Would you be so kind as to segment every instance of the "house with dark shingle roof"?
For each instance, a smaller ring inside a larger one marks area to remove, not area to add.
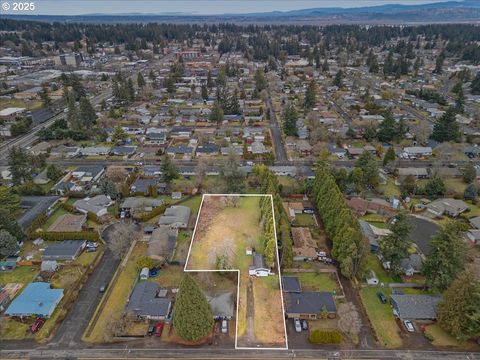
[[[146,281],[137,283],[131,295],[126,308],[127,313],[136,315],[139,319],[164,320],[168,317],[171,307],[171,303],[170,299],[166,297],[166,291],[160,289],[159,285],[155,283]]]
[[[42,260],[74,260],[80,253],[84,249],[86,242],[85,240],[65,240],[61,242],[56,242],[48,246],[42,254],[41,256]]]
[[[393,294],[390,298],[394,314],[402,320],[435,320],[437,317],[437,309],[438,303],[442,300],[442,296],[424,295],[399,295]]]
[[[326,311],[329,318],[335,318],[337,310],[333,295],[329,292],[302,292],[298,293],[294,292],[288,292],[284,294],[285,302],[285,310],[287,318],[310,319],[316,319],[321,317],[323,312]]]

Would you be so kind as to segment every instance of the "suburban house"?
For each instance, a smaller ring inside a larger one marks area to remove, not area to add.
[[[432,148],[430,147],[422,147],[417,146],[413,147],[406,147],[403,149],[403,153],[404,157],[413,159],[423,157],[428,157],[432,156]]]
[[[209,304],[213,314],[215,320],[225,319],[230,321],[234,316],[235,312],[234,307],[235,309],[232,292],[224,292],[211,297],[209,294],[205,294],[207,301]]]
[[[63,297],[63,289],[53,289],[50,287],[50,283],[42,282],[32,282],[26,286],[26,287],[11,303],[5,313],[8,316],[20,317],[20,318],[33,316],[45,318],[49,318]]]
[[[361,230],[364,236],[369,240],[371,252],[375,252],[378,250],[379,244],[378,242],[380,238],[389,235],[391,232],[387,229],[382,229],[375,226],[363,220],[358,220]]]
[[[302,214],[304,209],[303,203],[301,202],[283,202],[283,206],[290,220],[291,221],[295,220],[295,215],[298,214]]]
[[[155,260],[159,260],[161,261],[170,259],[175,249],[178,233],[178,229],[165,229],[161,227],[153,230],[150,238],[148,242],[147,256]]]
[[[317,246],[316,242],[312,237],[309,227],[292,227],[291,230],[293,241],[293,260],[296,261],[313,260],[317,258]]]
[[[474,245],[480,245],[480,230],[478,229],[471,229],[467,231],[466,234],[467,239],[471,241]]]
[[[397,168],[397,173],[399,178],[403,179],[409,176],[412,176],[418,179],[425,179],[429,177],[428,170],[425,168],[419,168],[409,167],[407,168]]]
[[[114,203],[108,196],[101,194],[103,195],[97,195],[92,198],[88,198],[78,200],[74,203],[74,207],[80,212],[85,214],[89,213],[93,213],[98,217],[108,214],[108,207]]]
[[[165,213],[160,217],[159,221],[159,225],[168,226],[173,229],[186,228],[188,227],[188,225],[191,213],[191,209],[189,207],[178,205],[172,206],[166,209]]]
[[[263,254],[253,253],[252,258],[252,265],[249,266],[249,274],[250,276],[254,276],[261,277],[268,276],[271,274],[271,270],[265,265]]]
[[[132,292],[126,308],[126,313],[134,315],[141,319],[156,320],[165,320],[169,315],[171,307],[171,303],[170,299],[166,297],[168,291],[162,288],[161,290],[159,285],[155,283],[147,281],[142,281],[137,283]]]
[[[42,260],[73,260],[77,258],[86,245],[86,241],[82,240],[65,240],[63,241],[54,243],[48,246],[42,254],[41,256]]]
[[[410,256],[401,260],[401,264],[400,265],[402,269],[404,274],[407,276],[412,276],[415,274],[420,273],[423,262],[422,257],[418,254],[410,254]]]
[[[322,317],[322,313],[326,310],[328,318],[333,318],[336,316],[337,308],[333,297],[330,292],[284,292],[285,306],[285,310],[287,318],[310,319],[314,320]]]
[[[454,218],[457,217],[468,209],[468,205],[464,201],[455,199],[447,198],[442,198],[444,199],[439,199],[432,202],[426,205],[427,212],[432,214],[437,217],[444,215],[444,214]]]
[[[120,210],[124,212],[125,216],[129,217],[130,216],[136,213],[141,213],[150,212],[154,209],[164,204],[164,201],[160,199],[141,197],[127,197],[120,206]]]
[[[144,178],[138,178],[140,179],[136,179],[134,183],[132,184],[130,189],[132,193],[139,194],[148,195],[151,188],[155,188],[158,192],[162,192],[156,179]]]
[[[101,177],[104,174],[105,170],[104,166],[100,165],[92,165],[90,166],[80,166],[72,172],[72,176],[78,181],[82,183],[92,183],[98,181]]]
[[[442,300],[442,296],[424,295],[399,295],[393,294],[390,298],[394,314],[399,318],[403,320],[436,320],[438,303]]]
[[[112,155],[123,156],[131,156],[134,154],[135,154],[137,147],[135,146],[116,146],[111,149],[110,152]]]

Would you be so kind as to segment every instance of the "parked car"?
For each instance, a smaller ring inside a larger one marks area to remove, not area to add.
[[[153,325],[149,325],[148,330],[148,335],[151,336],[154,334],[155,330],[155,326]]]
[[[32,333],[35,333],[39,331],[44,324],[45,323],[45,319],[41,318],[37,318],[37,320],[31,325],[30,329]]]
[[[164,325],[164,323],[162,322],[160,322],[155,325],[155,335],[156,337],[160,337],[162,333]]]
[[[223,319],[221,323],[221,333],[225,334],[228,333],[228,323],[226,319]]]
[[[87,247],[85,250],[85,252],[89,253],[92,252],[96,252],[97,249],[94,247]]]
[[[411,321],[409,320],[404,320],[404,325],[408,332],[415,332],[414,326],[413,325]]]
[[[302,327],[299,319],[294,319],[294,321],[295,331],[299,333],[302,331]]]
[[[377,292],[377,296],[381,302],[382,304],[386,304],[387,303],[387,299],[385,295],[384,296],[383,292]]]
[[[307,320],[301,320],[302,329],[304,330],[308,330],[308,324]]]
[[[106,289],[106,285],[102,285],[101,287],[100,285],[99,291],[100,293],[104,293]]]

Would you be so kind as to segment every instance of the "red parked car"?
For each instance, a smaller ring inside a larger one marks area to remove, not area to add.
[[[160,322],[155,325],[155,336],[160,337],[162,333],[164,327],[164,323],[162,322]]]
[[[44,323],[45,323],[45,319],[41,318],[37,318],[37,320],[31,325],[30,329],[32,333],[35,333],[40,330]]]

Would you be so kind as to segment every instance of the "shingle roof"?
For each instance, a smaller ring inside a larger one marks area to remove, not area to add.
[[[307,314],[318,314],[322,312],[324,308],[329,312],[336,312],[336,307],[335,302],[331,293],[327,292],[303,292],[299,293],[285,293],[286,303],[286,312],[289,313],[300,314],[298,313]]]
[[[437,315],[437,305],[442,300],[442,296],[422,295],[397,295],[393,294],[391,297],[392,303],[398,314],[401,319],[435,319]]]
[[[159,316],[167,316],[169,312],[171,303],[169,299],[164,297],[156,297],[160,289],[159,285],[152,282],[144,281],[137,284],[134,289],[129,300],[126,310],[140,316],[150,316],[154,317]]]

